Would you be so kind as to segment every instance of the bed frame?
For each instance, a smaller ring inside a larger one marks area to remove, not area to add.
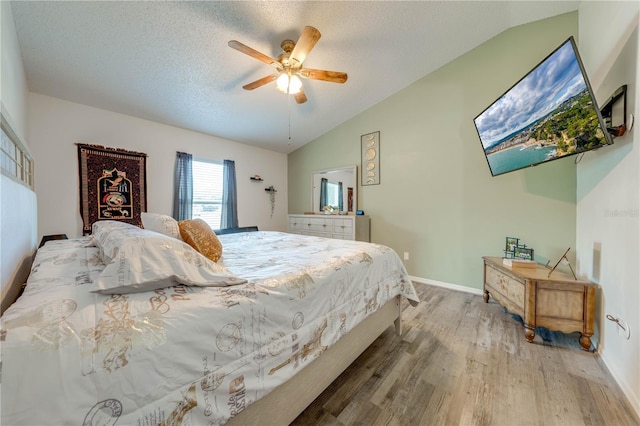
[[[396,296],[359,324],[346,335],[293,377],[251,405],[227,423],[229,425],[288,425],[330,385],[343,371],[393,323],[397,334],[402,332],[400,296]],[[286,400],[286,404],[281,403]]]

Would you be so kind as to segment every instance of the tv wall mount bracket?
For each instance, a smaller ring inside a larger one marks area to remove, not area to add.
[[[632,129],[634,119],[633,114],[627,115],[627,102],[626,97],[627,89],[627,85],[623,85],[616,90],[609,98],[601,109],[601,113],[606,125],[608,132],[614,137],[619,137],[624,135],[626,131]]]

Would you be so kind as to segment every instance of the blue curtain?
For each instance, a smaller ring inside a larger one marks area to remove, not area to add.
[[[236,182],[235,163],[231,160],[224,160],[223,167],[223,191],[222,202],[221,229],[238,227],[237,208],[237,195]]]
[[[173,216],[177,221],[192,219],[193,184],[192,169],[192,155],[184,152],[176,152],[176,158],[174,180],[174,193]]]
[[[338,184],[338,197],[339,203],[338,208],[339,206],[339,211],[341,212],[344,210],[343,205],[343,184],[344,183],[340,182]]]
[[[328,179],[324,178],[321,178],[320,193],[320,202],[319,211],[323,211],[324,207],[325,206],[326,206],[328,202],[327,195],[327,189]]]

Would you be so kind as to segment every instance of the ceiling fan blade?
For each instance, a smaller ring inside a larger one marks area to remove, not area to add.
[[[301,65],[320,38],[321,36],[320,32],[316,28],[309,26],[305,26],[303,31],[298,41],[295,46],[290,55],[289,60],[297,62],[298,66]]]
[[[276,73],[269,75],[253,82],[247,84],[243,86],[243,89],[248,90],[252,90],[267,84],[277,79],[279,75],[279,73]]]
[[[346,73],[342,72],[331,71],[303,68],[298,71],[298,75],[301,77],[310,79],[319,80],[337,83],[346,83],[348,76]]]
[[[307,98],[305,94],[303,89],[301,88],[299,92],[294,94],[294,98],[295,98],[297,104],[301,104],[306,102],[307,100]]]
[[[248,46],[247,46],[240,42],[235,40],[228,41],[228,46],[232,48],[250,56],[262,62],[274,67],[280,71],[283,69],[282,64],[276,60],[268,56],[263,54]]]

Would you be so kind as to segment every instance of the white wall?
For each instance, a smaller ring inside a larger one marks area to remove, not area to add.
[[[27,136],[27,101],[28,89],[14,23],[11,8],[11,3],[3,0],[0,4],[1,26],[1,83],[0,96],[4,107],[3,114],[11,125],[15,133],[24,141]]]
[[[36,196],[33,192],[20,183],[2,174],[0,178],[0,270],[2,298],[15,298],[21,285],[27,277],[31,262],[31,256],[37,244]],[[9,2],[2,1],[0,5],[1,25],[1,49],[0,94],[2,115],[24,147],[28,151],[26,142],[27,130],[27,85],[12,14]]]
[[[640,303],[640,209],[640,126],[636,124],[630,133],[615,139],[614,145],[586,155],[578,165],[577,184],[577,210],[576,233],[578,273],[601,285],[597,316],[600,339],[598,348],[603,360],[629,399],[636,412],[640,415]],[[638,29],[640,2],[582,2],[579,11],[579,50],[598,101],[602,105],[617,88],[624,84],[628,85],[627,109],[640,119],[640,99],[638,84],[640,80]],[[605,318],[605,314],[614,314],[624,319],[630,327],[631,335],[629,340],[618,334],[616,325]]]
[[[240,226],[257,225],[260,230],[274,230],[285,231],[287,227],[287,160],[286,155],[199,133],[32,93],[30,97],[29,128],[32,152],[38,162],[36,177],[36,191],[39,203],[38,215],[40,235],[65,233],[70,237],[81,236],[82,222],[79,212],[78,167],[76,143],[87,143],[148,153],[147,170],[147,201],[148,211],[172,215],[174,168],[176,151],[189,152],[196,157],[217,160],[231,159],[235,161],[236,167],[238,198],[238,218]],[[272,218],[268,192],[263,189],[271,185],[276,188],[276,207]],[[252,182],[249,177],[257,174],[261,175],[265,182]]]
[[[28,189],[22,184],[4,175],[0,175],[0,201],[2,208],[0,215],[0,237],[2,242],[0,252],[1,264],[0,268],[2,295],[2,301],[6,297],[12,301],[17,297],[18,291],[27,278],[31,265],[32,255],[35,250],[38,241],[36,228],[37,218],[36,214],[37,208],[36,196],[34,192]],[[2,311],[8,307],[3,304]]]

